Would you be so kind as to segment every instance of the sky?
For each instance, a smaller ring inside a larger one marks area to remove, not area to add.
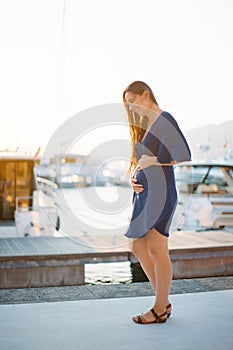
[[[151,87],[161,108],[170,112],[184,131],[208,124],[218,124],[232,119],[233,103],[233,47],[232,43],[233,23],[233,2],[229,0],[119,0],[115,1],[103,0],[0,0],[0,141],[0,149],[29,148],[45,147],[54,132],[72,116],[88,108],[104,104],[122,102],[122,93],[125,87],[135,80],[143,80]]]

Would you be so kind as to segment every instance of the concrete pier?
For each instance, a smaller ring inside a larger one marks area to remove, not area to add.
[[[23,350],[27,349],[40,350],[62,350],[66,349],[73,350],[99,350],[105,348],[112,350],[128,350],[155,349],[178,350],[204,350],[208,349],[217,350],[232,350],[233,340],[232,326],[233,322],[232,314],[233,304],[233,290],[221,291],[172,295],[170,300],[173,305],[173,311],[172,315],[165,324],[138,325],[132,322],[131,317],[149,309],[153,303],[153,297],[140,297],[107,299],[31,304],[0,305],[0,350]]]

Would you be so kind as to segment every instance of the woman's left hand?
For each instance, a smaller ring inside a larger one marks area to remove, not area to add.
[[[150,166],[155,165],[157,161],[157,157],[154,156],[142,155],[143,156],[139,159],[138,163],[137,170],[142,170]]]

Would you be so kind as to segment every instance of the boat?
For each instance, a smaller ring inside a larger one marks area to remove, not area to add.
[[[59,188],[76,188],[90,186],[92,183],[91,171],[90,167],[86,164],[85,160],[85,156],[78,154],[58,154],[50,159],[49,167],[53,170],[55,175],[54,180],[57,184]]]
[[[16,208],[16,197],[24,197],[20,205],[27,207],[32,205],[30,196],[32,196],[33,190],[35,190],[35,186],[33,170],[34,166],[39,163],[39,158],[26,155],[19,154],[15,152],[1,152],[0,155],[0,220],[5,220],[5,221],[14,219],[14,212]]]
[[[56,207],[53,201],[46,196],[42,191],[37,191],[33,191],[33,196],[17,197],[16,200],[16,207],[14,215],[15,222],[17,234],[18,237],[23,237],[48,236],[53,236],[55,231],[55,230],[59,230],[60,226],[59,218]],[[31,200],[32,205],[26,207],[21,205],[21,201],[26,199],[27,200]]]
[[[196,225],[200,229],[222,229],[225,227],[233,227],[233,162],[221,161],[203,162],[190,162],[178,164],[175,168],[175,174],[178,192],[179,194],[179,205],[184,207],[186,204],[184,219],[179,229],[185,229],[192,228]]]
[[[59,217],[57,213],[57,209],[55,204],[54,197],[56,194],[57,185],[53,182],[45,178],[43,178],[35,174],[35,170],[39,165],[40,159],[38,155],[33,156],[16,152],[0,152],[0,219],[2,224],[9,225],[14,220],[15,222],[17,237],[53,235],[55,230],[59,228]]]

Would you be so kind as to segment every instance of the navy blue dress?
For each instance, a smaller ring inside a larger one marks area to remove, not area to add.
[[[133,211],[129,226],[125,235],[130,238],[140,238],[146,235],[149,230],[154,228],[163,235],[168,237],[170,224],[177,205],[177,196],[173,166],[163,166],[155,165],[136,172],[137,183],[143,185],[144,191],[139,194],[133,193]],[[167,112],[163,111],[152,125],[149,131],[142,142],[136,145],[136,149],[138,160],[144,154],[157,157],[159,163],[169,163],[174,160],[178,162],[191,161],[191,155],[189,147],[185,138],[174,118]]]

